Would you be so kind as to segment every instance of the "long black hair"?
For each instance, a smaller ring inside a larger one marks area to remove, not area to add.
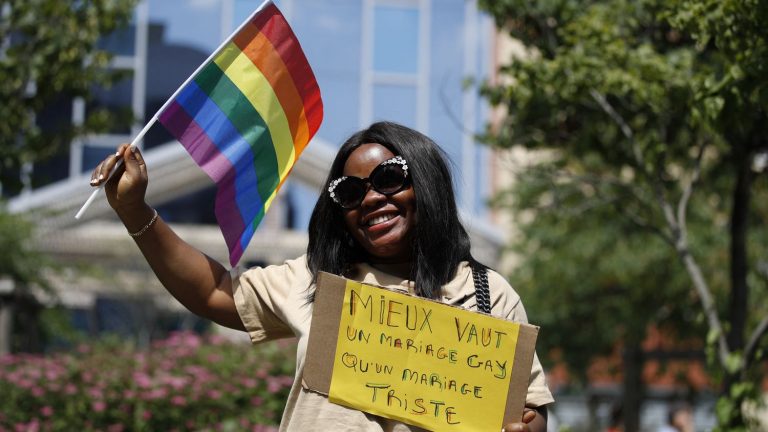
[[[309,225],[309,241],[307,251],[308,265],[315,283],[319,270],[343,276],[349,274],[355,263],[365,260],[366,254],[346,230],[341,207],[334,202],[326,188],[332,180],[341,176],[348,157],[358,147],[367,143],[377,143],[387,148],[394,154],[403,156],[408,164],[410,177],[414,191],[418,216],[412,247],[413,259],[410,278],[415,282],[417,294],[423,297],[435,299],[439,298],[442,286],[453,278],[460,262],[465,261],[476,262],[470,254],[470,239],[459,219],[453,188],[452,178],[446,162],[447,158],[442,150],[428,137],[410,128],[391,122],[378,122],[365,129],[354,134],[341,146],[332,164],[328,178],[313,211]]]

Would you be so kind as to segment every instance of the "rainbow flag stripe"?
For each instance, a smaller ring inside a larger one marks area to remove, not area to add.
[[[274,4],[268,2],[237,31],[230,40],[180,91],[159,116],[159,120],[187,150],[194,160],[218,186],[215,207],[216,215],[230,253],[230,264],[236,265],[295,162],[322,122],[323,108],[319,89],[313,73],[297,39],[283,16]]]

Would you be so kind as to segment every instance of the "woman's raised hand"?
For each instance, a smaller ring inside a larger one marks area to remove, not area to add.
[[[140,151],[137,147],[132,147],[127,144],[121,144],[115,153],[107,157],[96,167],[92,173],[90,182],[91,186],[97,187],[106,182],[105,190],[110,206],[118,212],[145,207],[145,197],[148,181],[147,168]],[[117,168],[111,177],[108,176],[117,165]]]
[[[109,203],[126,227],[159,280],[169,292],[192,312],[228,327],[245,330],[236,308],[232,292],[232,281],[228,271],[221,265],[181,239],[172,230],[144,200],[148,182],[147,167],[139,149],[122,143],[115,153],[106,158],[96,167],[91,176],[91,185],[97,187],[104,184]],[[115,173],[108,177],[113,168]]]

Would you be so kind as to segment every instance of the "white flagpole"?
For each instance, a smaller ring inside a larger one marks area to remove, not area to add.
[[[262,10],[267,6],[272,3],[272,0],[265,0],[262,4],[227,37],[208,57],[205,61],[201,63],[195,71],[185,80],[156,112],[130,144],[130,147],[135,147],[141,140],[153,124],[158,120],[159,116],[176,97],[187,84],[218,54],[234,37],[244,27]],[[105,182],[95,189],[74,217],[80,219],[84,213],[90,206],[104,186]],[[111,177],[118,168],[123,164],[122,158],[110,172],[107,180]]]

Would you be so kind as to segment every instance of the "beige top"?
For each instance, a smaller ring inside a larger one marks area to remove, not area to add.
[[[245,270],[232,269],[233,290],[235,302],[242,321],[251,339],[255,343],[294,336],[298,338],[296,375],[281,422],[280,431],[302,431],[313,430],[336,431],[415,431],[421,429],[330,403],[326,397],[302,388],[301,382],[313,308],[307,299],[310,291],[311,274],[307,267],[307,257],[303,256],[280,265]],[[520,322],[527,322],[527,316],[519,296],[501,275],[489,270],[488,277],[493,315]],[[464,262],[459,268],[454,279],[443,287],[441,299],[443,303],[477,310],[474,294],[475,290],[470,267]],[[413,282],[383,272],[367,264],[358,264],[356,273],[349,278],[365,283],[413,293]],[[541,406],[554,401],[546,383],[544,373],[538,358],[534,355],[526,404],[530,406]]]

